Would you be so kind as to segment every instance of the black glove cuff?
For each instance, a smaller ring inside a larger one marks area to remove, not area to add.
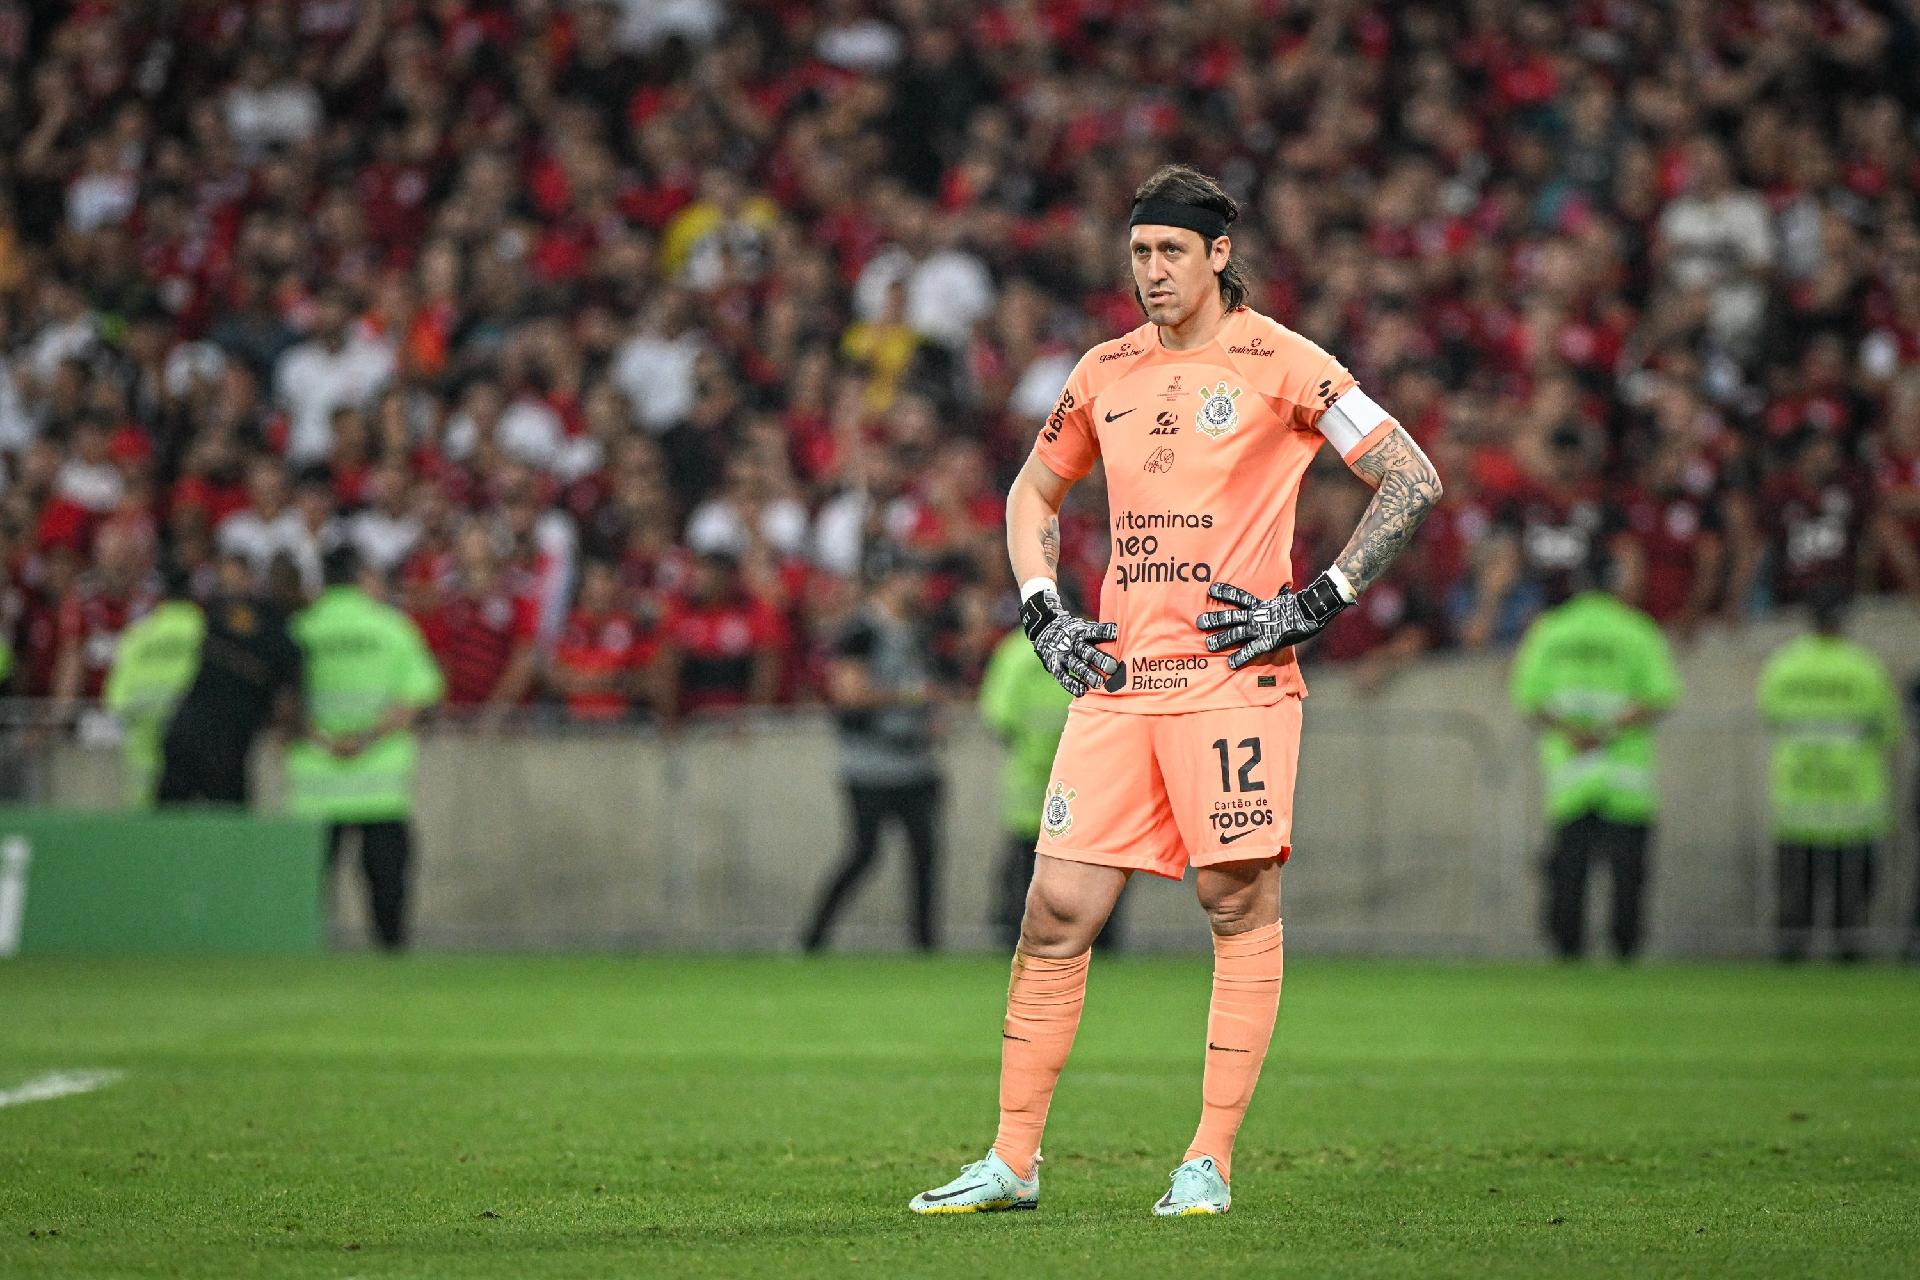
[[[1044,590],[1035,592],[1022,602],[1020,613],[1021,626],[1030,643],[1037,642],[1038,636],[1058,615],[1047,599],[1048,593]]]
[[[1322,626],[1348,605],[1337,587],[1324,572],[1297,596],[1303,614],[1309,621]]]

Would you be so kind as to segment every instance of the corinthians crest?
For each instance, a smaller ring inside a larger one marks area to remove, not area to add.
[[[1056,839],[1070,831],[1073,822],[1070,804],[1077,794],[1076,790],[1068,788],[1064,783],[1055,781],[1046,796],[1043,812],[1043,829],[1047,835]]]
[[[1203,387],[1198,390],[1202,403],[1195,420],[1196,429],[1211,439],[1218,439],[1232,432],[1238,426],[1237,399],[1242,393],[1240,388],[1230,388],[1223,379],[1212,388]]]

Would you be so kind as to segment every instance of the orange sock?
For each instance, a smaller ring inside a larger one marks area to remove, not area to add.
[[[1234,936],[1214,937],[1215,963],[1208,1024],[1208,1047],[1203,1085],[1203,1111],[1196,1135],[1183,1160],[1212,1156],[1222,1177],[1228,1180],[1235,1137],[1253,1095],[1275,1025],[1280,998],[1283,968],[1283,936],[1280,921]]]
[[[1034,956],[1015,950],[1003,1031],[999,1129],[992,1148],[1019,1176],[1031,1178],[1054,1086],[1071,1050],[1084,1000],[1091,953],[1065,959]]]

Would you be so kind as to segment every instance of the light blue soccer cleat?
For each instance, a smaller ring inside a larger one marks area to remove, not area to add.
[[[908,1206],[913,1212],[925,1214],[969,1213],[1036,1209],[1038,1204],[1038,1156],[1033,1178],[1021,1179],[995,1152],[989,1151],[986,1157],[964,1167],[959,1176],[948,1183],[915,1196]]]
[[[1201,1156],[1185,1162],[1171,1173],[1171,1189],[1151,1207],[1155,1216],[1183,1216],[1227,1213],[1230,1207],[1231,1199],[1228,1184],[1221,1176],[1212,1157]]]

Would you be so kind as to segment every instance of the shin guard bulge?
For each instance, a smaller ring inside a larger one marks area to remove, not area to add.
[[[1039,957],[1015,950],[1003,1031],[999,1129],[992,1148],[1020,1177],[1032,1176],[1050,1101],[1058,1077],[1070,1053],[1082,1011],[1091,953],[1069,958]]]
[[[1212,1156],[1223,1178],[1229,1178],[1234,1141],[1256,1087],[1276,1021],[1283,975],[1283,932],[1279,921],[1238,935],[1214,937],[1215,963],[1209,1015],[1202,1116],[1194,1140],[1183,1159]]]

